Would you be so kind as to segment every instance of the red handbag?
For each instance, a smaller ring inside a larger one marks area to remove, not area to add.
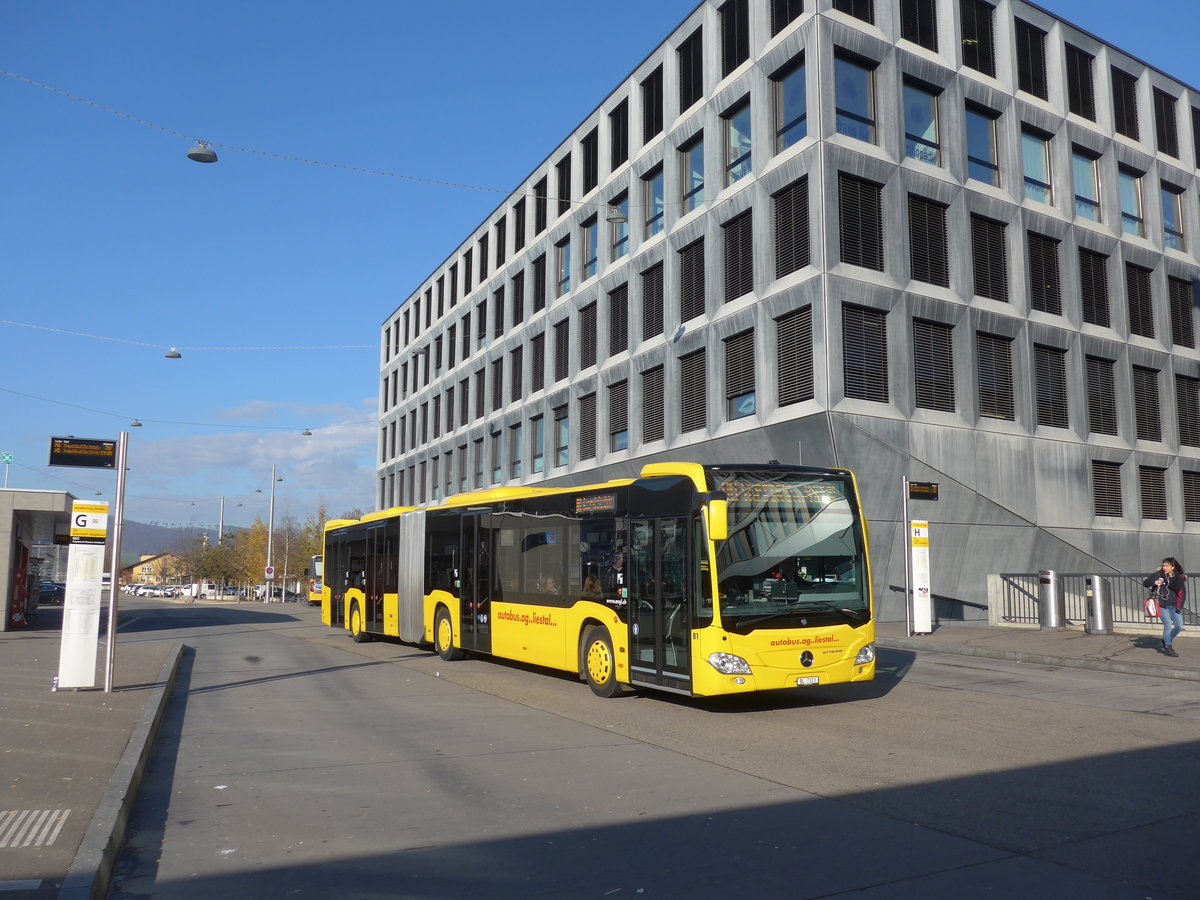
[[[1160,610],[1158,598],[1152,594],[1144,600],[1144,607],[1146,615],[1151,618],[1156,618],[1160,617]]]

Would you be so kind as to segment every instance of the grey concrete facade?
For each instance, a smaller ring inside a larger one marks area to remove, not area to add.
[[[722,52],[732,4],[706,0],[600,104],[381,326],[377,506],[422,504],[461,490],[495,485],[584,483],[629,475],[653,460],[765,461],[846,467],[856,471],[869,519],[877,607],[885,621],[905,615],[892,585],[903,584],[901,478],[940,483],[940,501],[913,505],[909,515],[931,521],[934,594],[985,604],[988,572],[1147,570],[1165,555],[1200,560],[1200,466],[1194,290],[1198,272],[1200,93],[1030,4],[1008,0],[991,7],[995,76],[965,65],[959,0],[935,2],[937,51],[903,39],[900,0],[876,0],[870,23],[818,1],[773,35],[772,1],[748,0],[749,56],[724,75]],[[843,174],[879,186],[883,257],[877,267],[847,263],[839,201]],[[884,316],[883,399],[847,396],[845,305]],[[811,398],[780,404],[780,317],[811,309]],[[918,399],[913,322],[931,322],[948,333],[951,404],[935,410]],[[945,207],[947,284],[914,278],[910,195]],[[781,274],[775,194],[806,177],[808,264]],[[870,70],[872,141],[843,133],[835,58],[851,56]],[[981,410],[979,335],[1000,338],[1011,351],[1011,417]],[[936,96],[937,164],[907,155],[904,84]],[[973,216],[1001,224],[1007,300],[979,295]],[[753,333],[753,413],[731,419],[727,338]],[[998,186],[970,177],[966,106],[993,114]],[[780,72],[802,60],[807,136],[780,150]],[[746,210],[752,213],[752,290],[729,296],[726,225]],[[1019,89],[1018,21],[1043,34],[1045,98]],[[751,172],[730,184],[727,176],[729,115],[748,97],[751,113]],[[1079,249],[1106,256],[1108,325],[1085,311]],[[679,409],[687,391],[679,359],[703,350],[704,424],[684,430]],[[684,320],[679,307],[685,279],[680,250],[704,241],[703,313]],[[1054,247],[1059,310],[1039,309],[1028,235]],[[1093,118],[1070,112],[1067,45],[1090,57]],[[1048,387],[1037,366],[1047,347],[1064,365],[1063,421],[1048,425],[1041,411]],[[1116,133],[1113,67],[1134,77],[1140,137]],[[703,96],[679,113],[683,43],[701,33]],[[684,152],[698,136],[704,140],[704,204],[684,212]],[[1024,133],[1045,139],[1050,196],[1028,195]],[[665,401],[662,435],[646,440],[644,374],[661,366]],[[645,273],[662,263],[663,325],[643,334]],[[1097,222],[1080,213],[1074,156],[1094,158]],[[663,128],[643,141],[645,83],[662,67]],[[1135,266],[1149,287],[1152,320],[1138,323],[1127,296],[1127,266]],[[612,388],[624,381],[628,392],[628,447],[614,450]],[[625,197],[629,251],[618,255],[605,212]],[[652,234],[648,177],[662,167],[663,231]],[[570,290],[556,297],[556,248],[570,241]],[[1096,497],[1095,463],[1115,464],[1117,496]],[[628,159],[611,165],[620,105],[628,111]],[[623,289],[628,295],[628,339],[613,346],[614,312]],[[1136,235],[1120,191],[1121,171],[1136,174]],[[535,259],[545,256],[546,308],[534,310]],[[589,223],[594,217],[599,234],[595,274],[584,269]],[[558,466],[555,411],[566,408],[565,463]],[[972,607],[946,601],[937,610],[942,617],[985,617]],[[536,227],[537,187],[547,179],[547,227]],[[569,202],[559,214],[558,177],[570,157]],[[556,359],[556,324],[569,329],[569,361]],[[1170,115],[1178,146],[1160,150],[1163,115]],[[1112,384],[1095,384],[1088,359],[1103,361]],[[537,336],[543,336],[543,384],[533,378]],[[1178,215],[1164,215],[1164,187],[1178,192]],[[1144,416],[1147,398],[1156,400],[1158,435]],[[1189,286],[1186,310],[1170,306],[1181,283]],[[595,187],[585,183],[589,153],[598,157]],[[534,434],[540,418],[542,469],[536,472]],[[1099,429],[1096,410],[1111,411],[1116,427]],[[525,306],[518,320],[513,300],[522,286]],[[1165,491],[1165,509],[1143,492]],[[518,243],[517,217],[523,204],[525,228]]]

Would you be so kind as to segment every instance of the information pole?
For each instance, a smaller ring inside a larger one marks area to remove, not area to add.
[[[111,692],[113,688],[113,674],[115,659],[116,622],[118,613],[119,583],[124,507],[125,485],[125,477],[127,466],[128,432],[121,432],[118,440],[116,465],[117,471],[116,496],[113,535],[113,546],[110,569],[109,608],[105,673],[105,692]]]
[[[91,688],[95,686],[98,629],[102,602],[102,577],[109,504],[75,501],[72,506],[66,585],[64,596],[59,666],[55,689]]]

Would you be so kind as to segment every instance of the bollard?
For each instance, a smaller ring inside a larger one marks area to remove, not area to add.
[[[1042,630],[1058,631],[1065,629],[1065,598],[1062,591],[1061,580],[1053,570],[1042,570],[1038,572],[1039,582],[1039,625]]]
[[[1085,627],[1086,632],[1090,634],[1108,635],[1112,634],[1112,610],[1111,597],[1107,580],[1100,576],[1087,576],[1086,581],[1088,606]]]

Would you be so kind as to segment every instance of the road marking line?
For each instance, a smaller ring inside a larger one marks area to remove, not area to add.
[[[35,846],[49,846],[54,843],[71,811],[70,809],[45,810],[0,810],[0,848],[26,847]]]

